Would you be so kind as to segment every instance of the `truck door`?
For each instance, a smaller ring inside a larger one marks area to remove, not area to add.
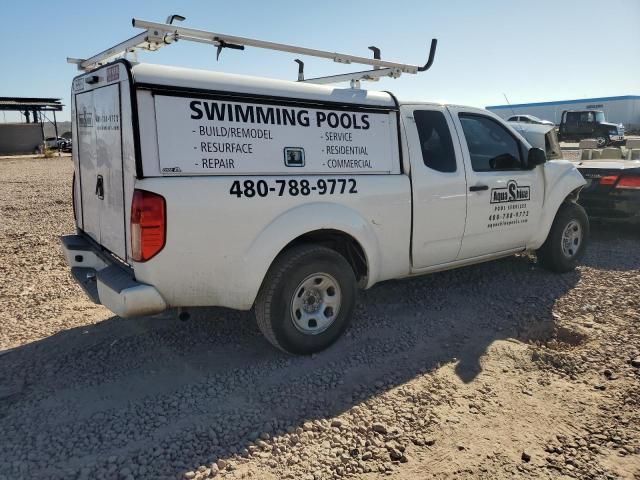
[[[123,186],[123,170],[120,103],[120,83],[115,83],[76,94],[74,100],[76,129],[76,152],[80,186],[81,216],[78,222],[83,231],[104,247],[122,258],[126,259],[125,226]]]
[[[563,111],[561,115],[561,120],[559,128],[559,134],[560,138],[568,138],[569,136],[568,122],[569,122],[568,116],[568,112],[567,111]]]
[[[403,106],[403,116],[411,161],[413,217],[412,256],[414,270],[454,261],[458,256],[464,230],[466,211],[466,188],[465,171],[459,142],[457,141],[451,118],[445,107],[441,106]]]
[[[527,148],[516,135],[497,119],[484,111],[459,107],[449,107],[461,140],[467,175],[467,215],[459,260],[524,248],[534,233],[541,213],[544,194],[544,183],[541,166],[529,171],[526,167]]]
[[[580,126],[580,112],[563,112],[563,120],[561,124],[561,133],[565,139],[577,138],[581,137]]]
[[[593,136],[595,123],[595,116],[593,112],[579,112],[578,129],[578,133],[581,138],[588,138]]]

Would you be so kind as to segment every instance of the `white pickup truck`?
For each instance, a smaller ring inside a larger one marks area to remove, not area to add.
[[[520,134],[494,114],[477,108],[421,102],[399,102],[393,94],[146,64],[117,60],[75,77],[72,88],[73,161],[75,166],[73,197],[77,233],[61,238],[65,255],[76,279],[94,299],[122,317],[155,314],[174,307],[221,306],[242,310],[254,309],[261,330],[272,344],[290,353],[307,354],[326,348],[341,335],[353,315],[358,288],[370,288],[378,282],[445,270],[534,250],[542,266],[561,273],[573,269],[583,254],[589,234],[588,218],[576,200],[585,180],[568,161],[546,161],[543,150],[532,148]]]

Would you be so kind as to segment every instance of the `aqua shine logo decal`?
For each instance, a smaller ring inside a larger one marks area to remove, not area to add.
[[[506,187],[496,188],[491,189],[491,196],[490,203],[494,204],[495,203],[521,202],[530,200],[530,186],[519,186],[515,180],[508,180]]]

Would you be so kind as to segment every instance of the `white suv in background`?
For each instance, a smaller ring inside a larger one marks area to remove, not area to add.
[[[511,122],[522,123],[534,124],[547,125],[554,125],[554,123],[550,121],[541,119],[532,115],[516,115],[509,117],[507,121]]]

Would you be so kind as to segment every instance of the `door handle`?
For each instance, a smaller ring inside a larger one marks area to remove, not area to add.
[[[102,175],[98,175],[97,178],[95,193],[98,197],[99,199],[103,199],[104,197],[104,183]]]
[[[486,185],[474,185],[476,186],[471,186],[470,185],[469,190],[473,192],[476,191],[483,191],[488,190],[488,186]]]

